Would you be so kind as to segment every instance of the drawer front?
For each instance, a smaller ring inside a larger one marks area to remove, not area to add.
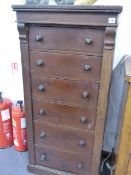
[[[33,26],[30,28],[29,35],[29,49],[32,50],[43,50],[41,51],[54,50],[68,51],[79,52],[83,52],[96,53],[100,54],[103,52],[103,48],[105,32],[104,30],[96,29],[84,29],[72,28],[68,28],[42,27],[37,27]]]
[[[65,171],[71,173],[87,175],[91,174],[90,173],[90,171],[91,157],[87,155],[83,156],[84,155],[69,153],[67,152],[54,149],[45,147],[36,146],[35,148],[36,158],[36,164],[42,166],[48,167],[49,168],[53,168],[59,170]]]
[[[42,78],[32,76],[32,93],[33,97],[40,99],[48,100],[51,101],[66,102],[78,104],[88,105],[92,105],[96,106],[97,105],[98,89],[98,84],[96,83],[90,83],[74,81],[65,80],[61,80],[50,78]]]
[[[94,131],[95,126],[96,114],[96,108],[90,107],[91,108],[85,107],[78,107],[70,106],[62,104],[52,103],[37,101],[33,101],[33,115],[35,120],[39,120],[43,122],[55,124],[60,125],[77,128],[92,131]]]
[[[65,150],[77,153],[78,152],[84,155],[85,153],[90,156],[91,156],[92,152],[93,142],[93,134],[89,132],[84,131],[61,126],[49,124],[36,121],[34,123],[34,130],[35,140],[35,144],[49,146],[51,146],[55,148],[59,148]]]
[[[68,54],[59,54],[55,53],[55,54],[43,52],[30,52],[30,56],[31,70],[32,74],[35,75],[45,76],[52,77],[67,79],[77,80],[86,81],[98,81],[100,80],[101,62],[101,57],[91,56],[76,55]]]

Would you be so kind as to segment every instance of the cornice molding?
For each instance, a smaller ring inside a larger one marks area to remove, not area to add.
[[[105,35],[104,48],[104,49],[109,50],[113,50],[115,45],[115,41],[116,29],[115,27],[106,27]]]

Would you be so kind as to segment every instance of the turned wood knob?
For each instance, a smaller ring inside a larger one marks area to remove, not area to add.
[[[92,39],[89,37],[88,36],[85,40],[85,43],[89,45],[90,44],[92,43]]]
[[[81,162],[78,162],[77,167],[78,169],[82,169],[84,166],[85,165]]]
[[[87,117],[83,116],[80,118],[80,122],[83,123],[87,123]]]
[[[43,66],[44,65],[44,61],[42,60],[38,60],[36,63],[37,66]]]
[[[88,91],[84,91],[82,94],[83,98],[87,98],[89,95]]]
[[[39,115],[44,115],[46,113],[44,109],[40,109],[39,111]]]
[[[43,40],[43,36],[39,35],[36,35],[35,38],[36,41],[42,41]]]
[[[39,85],[38,87],[38,91],[44,91],[45,90],[45,86],[43,85]]]
[[[40,138],[44,139],[45,137],[46,139],[46,134],[43,130],[40,135]]]
[[[43,161],[47,160],[47,154],[45,153],[41,155],[40,160]]]
[[[91,65],[87,64],[85,66],[84,64],[84,69],[85,71],[89,71],[91,69]]]
[[[86,141],[82,139],[81,139],[79,143],[80,146],[83,147],[86,145]]]

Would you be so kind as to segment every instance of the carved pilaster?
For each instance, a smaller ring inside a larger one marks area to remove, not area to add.
[[[107,27],[106,30],[105,35],[104,48],[105,49],[109,50],[113,50],[115,45],[115,41],[116,27]]]
[[[27,42],[27,25],[26,27],[25,23],[22,23],[18,22],[17,25],[17,30],[18,28],[20,42],[25,42],[23,43]]]

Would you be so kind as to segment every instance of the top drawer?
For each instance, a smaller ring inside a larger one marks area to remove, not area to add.
[[[46,27],[38,27],[32,26],[31,28],[30,26],[29,37],[29,49],[32,50],[39,50],[43,51],[52,50],[58,50],[65,51],[93,53],[97,54],[101,54],[103,50],[104,38],[104,30],[96,29],[86,29],[70,28],[66,28]]]

